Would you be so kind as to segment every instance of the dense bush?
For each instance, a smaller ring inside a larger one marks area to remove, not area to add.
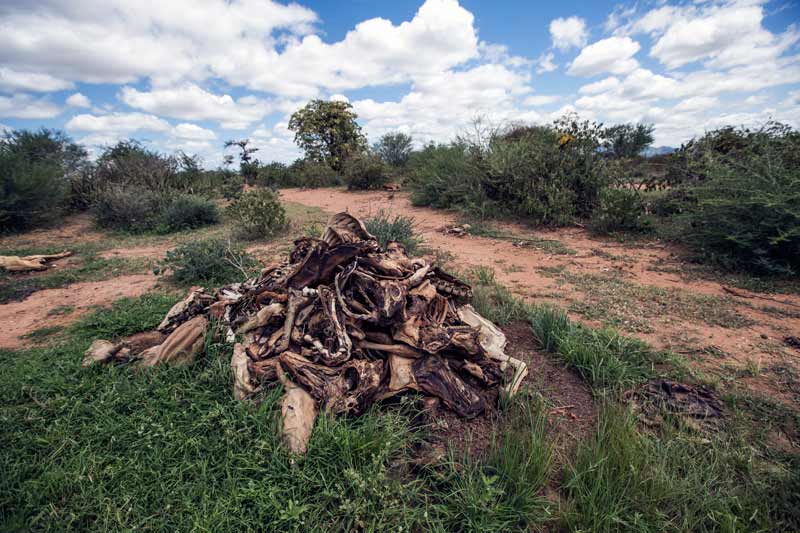
[[[163,215],[163,230],[170,232],[197,228],[213,224],[219,222],[219,214],[216,206],[212,201],[196,196],[183,194],[175,197],[169,203],[164,210]]]
[[[150,190],[134,186],[113,185],[106,188],[97,194],[91,209],[95,223],[102,228],[137,233],[156,229],[161,221],[160,215],[165,207],[166,200],[162,195]]]
[[[286,227],[286,213],[277,193],[270,189],[254,189],[242,194],[228,206],[227,213],[232,220],[237,231],[247,238],[270,238]]]
[[[715,144],[716,148],[705,152],[702,161],[695,161],[695,167],[702,179],[687,186],[698,203],[686,214],[685,238],[711,258],[733,268],[742,268],[764,273],[797,273],[800,268],[800,133],[780,124],[770,123],[757,131],[724,129],[723,134],[710,137],[719,141]]]
[[[594,211],[591,218],[590,226],[593,231],[600,233],[608,233],[621,231],[634,232],[644,231],[650,226],[645,216],[644,203],[641,196],[636,190],[607,188],[601,191],[598,206]]]
[[[377,156],[370,154],[364,154],[351,157],[344,163],[344,180],[349,190],[373,190],[382,188],[390,179],[387,165]]]
[[[375,154],[388,164],[397,168],[402,168],[407,164],[413,149],[413,141],[410,135],[400,132],[394,133],[385,133],[373,147]]]
[[[304,160],[296,164],[293,164],[290,168],[292,175],[290,179],[290,185],[296,187],[308,188],[331,187],[343,184],[341,175],[326,164],[307,160]]]
[[[414,205],[427,205],[439,208],[472,207],[483,202],[481,186],[481,171],[477,164],[467,155],[465,145],[455,143],[450,145],[440,144],[429,144],[420,151],[413,153],[409,161],[409,175],[405,183],[412,189],[411,200]]]
[[[0,140],[0,231],[20,231],[59,220],[65,211],[69,177],[80,172],[86,164],[86,151],[61,132],[42,129],[35,132],[20,130],[6,132]]]
[[[169,191],[188,191],[191,184],[185,181],[186,176],[181,174],[179,161],[176,157],[164,155],[146,148],[140,143],[134,140],[119,141],[116,145],[107,148],[99,157],[97,163],[97,177],[104,186],[122,185],[139,187],[152,191],[164,192]]]
[[[286,164],[278,162],[273,162],[260,166],[257,171],[256,184],[263,187],[276,188],[291,186],[292,182],[293,173]]]
[[[561,225],[569,223],[576,217],[588,218],[598,204],[600,190],[611,182],[609,161],[601,153],[602,128],[596,124],[579,120],[574,116],[567,116],[550,126],[515,126],[504,131],[484,132],[448,146],[429,146],[411,156],[410,165],[412,176],[409,182],[413,192],[412,201],[418,205],[431,205],[435,207],[456,207],[483,215],[518,215],[544,224]]]
[[[416,234],[413,218],[398,215],[391,219],[388,214],[381,210],[376,215],[365,220],[365,226],[368,232],[375,236],[383,249],[389,242],[394,241],[401,243],[405,248],[409,255],[414,255],[421,240]]]
[[[187,285],[198,284],[211,286],[224,284],[241,280],[252,274],[258,262],[241,248],[224,239],[209,239],[187,242],[166,253],[165,266],[171,270],[172,279],[178,283]]]

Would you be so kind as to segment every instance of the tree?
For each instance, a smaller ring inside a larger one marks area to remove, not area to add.
[[[405,167],[412,151],[412,136],[401,132],[384,134],[377,143],[373,146],[373,150],[383,161],[392,166],[397,167]]]
[[[307,159],[328,164],[332,169],[338,172],[342,170],[344,162],[350,155],[364,151],[366,147],[366,139],[356,121],[357,116],[352,110],[352,106],[348,102],[334,101],[313,100],[304,107],[292,114],[289,123],[289,129],[295,132],[295,142],[305,151]]]
[[[246,185],[252,185],[255,181],[258,175],[258,171],[260,162],[252,156],[259,148],[248,147],[249,139],[242,140],[230,140],[225,142],[224,147],[227,148],[234,146],[238,147],[240,151],[239,155],[240,163],[240,172]]]
[[[653,143],[654,139],[652,134],[654,130],[654,125],[650,124],[640,124],[625,124],[617,125],[606,128],[603,134],[604,139],[603,146],[610,155],[617,158],[632,158],[638,156],[648,147]]]
[[[70,175],[82,169],[87,163],[87,152],[84,147],[74,142],[71,138],[61,131],[42,128],[36,131],[21,130],[7,131],[0,143],[15,157],[19,157],[31,164],[47,163],[55,165],[61,169],[65,175]]]

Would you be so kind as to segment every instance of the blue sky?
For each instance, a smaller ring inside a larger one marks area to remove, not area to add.
[[[260,148],[259,159],[289,161],[300,155],[286,126],[289,114],[312,98],[348,99],[371,141],[392,130],[410,133],[418,143],[449,140],[480,116],[489,124],[549,122],[567,112],[607,123],[643,121],[655,124],[656,145],[675,145],[724,124],[757,125],[771,118],[800,127],[800,9],[795,1],[723,0],[714,1],[562,2],[443,0],[378,2],[365,0],[283,3],[266,0],[124,0],[5,0],[0,3],[0,128],[60,127],[95,151],[121,138],[137,138],[164,152],[181,150],[202,155],[208,167],[220,163],[225,139],[249,138]]]

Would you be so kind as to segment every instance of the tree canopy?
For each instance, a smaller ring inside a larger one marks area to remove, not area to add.
[[[356,121],[357,116],[348,102],[336,101],[313,100],[304,107],[295,112],[291,117],[288,126],[291,131],[295,132],[295,141],[305,152],[308,159],[328,164],[334,170],[341,171],[345,160],[351,155],[366,150],[366,139]]]

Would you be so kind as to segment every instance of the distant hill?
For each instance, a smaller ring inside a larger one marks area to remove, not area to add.
[[[646,149],[642,154],[646,157],[650,157],[658,155],[663,155],[671,153],[677,150],[676,148],[667,146],[662,146],[658,147],[650,147]]]

